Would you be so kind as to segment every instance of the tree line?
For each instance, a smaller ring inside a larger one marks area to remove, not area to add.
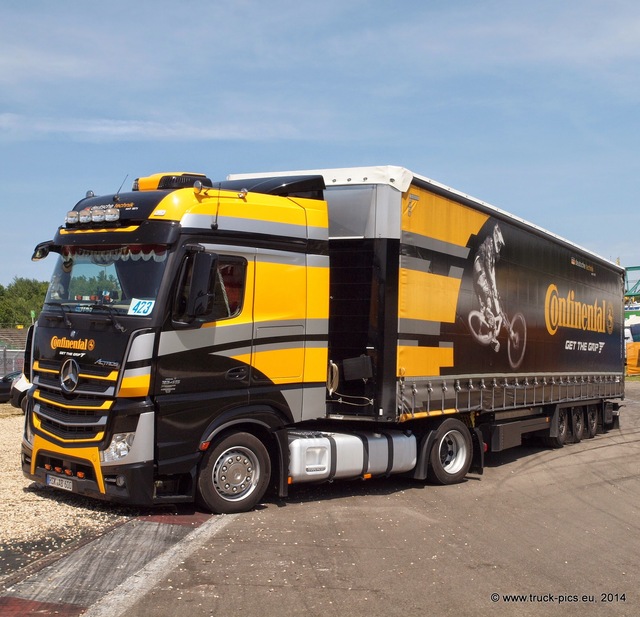
[[[22,326],[26,327],[32,323],[32,315],[36,319],[42,308],[49,282],[38,281],[34,279],[16,277],[7,287],[0,284],[0,327],[11,328]]]

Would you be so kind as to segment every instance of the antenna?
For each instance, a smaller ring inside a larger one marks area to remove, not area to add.
[[[124,179],[121,184],[119,189],[116,191],[116,195],[119,195],[121,190],[124,185],[124,184],[129,176],[129,174],[127,174],[124,178]]]
[[[216,213],[214,221],[211,224],[211,229],[215,231],[216,230],[218,230],[218,219],[220,204],[220,200],[221,182],[218,182],[217,204],[216,209]]]

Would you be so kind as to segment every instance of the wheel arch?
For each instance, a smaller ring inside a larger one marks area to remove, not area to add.
[[[275,483],[278,495],[283,497],[287,495],[287,476],[289,457],[288,444],[285,427],[288,423],[287,418],[275,408],[263,405],[257,405],[238,408],[229,411],[214,420],[204,432],[198,448],[203,453],[213,444],[234,432],[248,432],[263,442],[269,453],[272,467],[271,482]],[[201,458],[198,468],[203,463]]]

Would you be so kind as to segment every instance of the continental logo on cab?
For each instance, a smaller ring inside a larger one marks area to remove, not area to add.
[[[52,350],[61,349],[68,349],[86,351],[92,351],[95,347],[95,341],[92,339],[84,339],[72,340],[65,337],[59,338],[61,337],[53,336],[50,342],[50,346]]]
[[[567,328],[599,333],[613,334],[614,318],[613,305],[605,300],[596,300],[591,303],[583,302],[576,298],[575,290],[569,290],[565,295],[561,295],[556,285],[551,283],[547,290],[545,300],[545,321],[547,330],[552,336],[556,334],[559,328]]]

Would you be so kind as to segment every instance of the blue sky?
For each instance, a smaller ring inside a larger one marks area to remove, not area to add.
[[[539,0],[535,2],[512,0],[277,0],[89,1],[11,0],[3,3],[0,27],[0,208],[5,221],[0,228],[0,284],[8,285],[15,276],[48,280],[54,263],[52,258],[36,264],[29,261],[35,243],[52,238],[67,211],[91,188],[98,194],[113,192],[136,177],[162,171],[202,171],[216,181],[231,173],[392,164],[401,165],[533,222],[625,266],[640,265],[640,209],[635,201],[640,187],[640,4],[635,0]]]

